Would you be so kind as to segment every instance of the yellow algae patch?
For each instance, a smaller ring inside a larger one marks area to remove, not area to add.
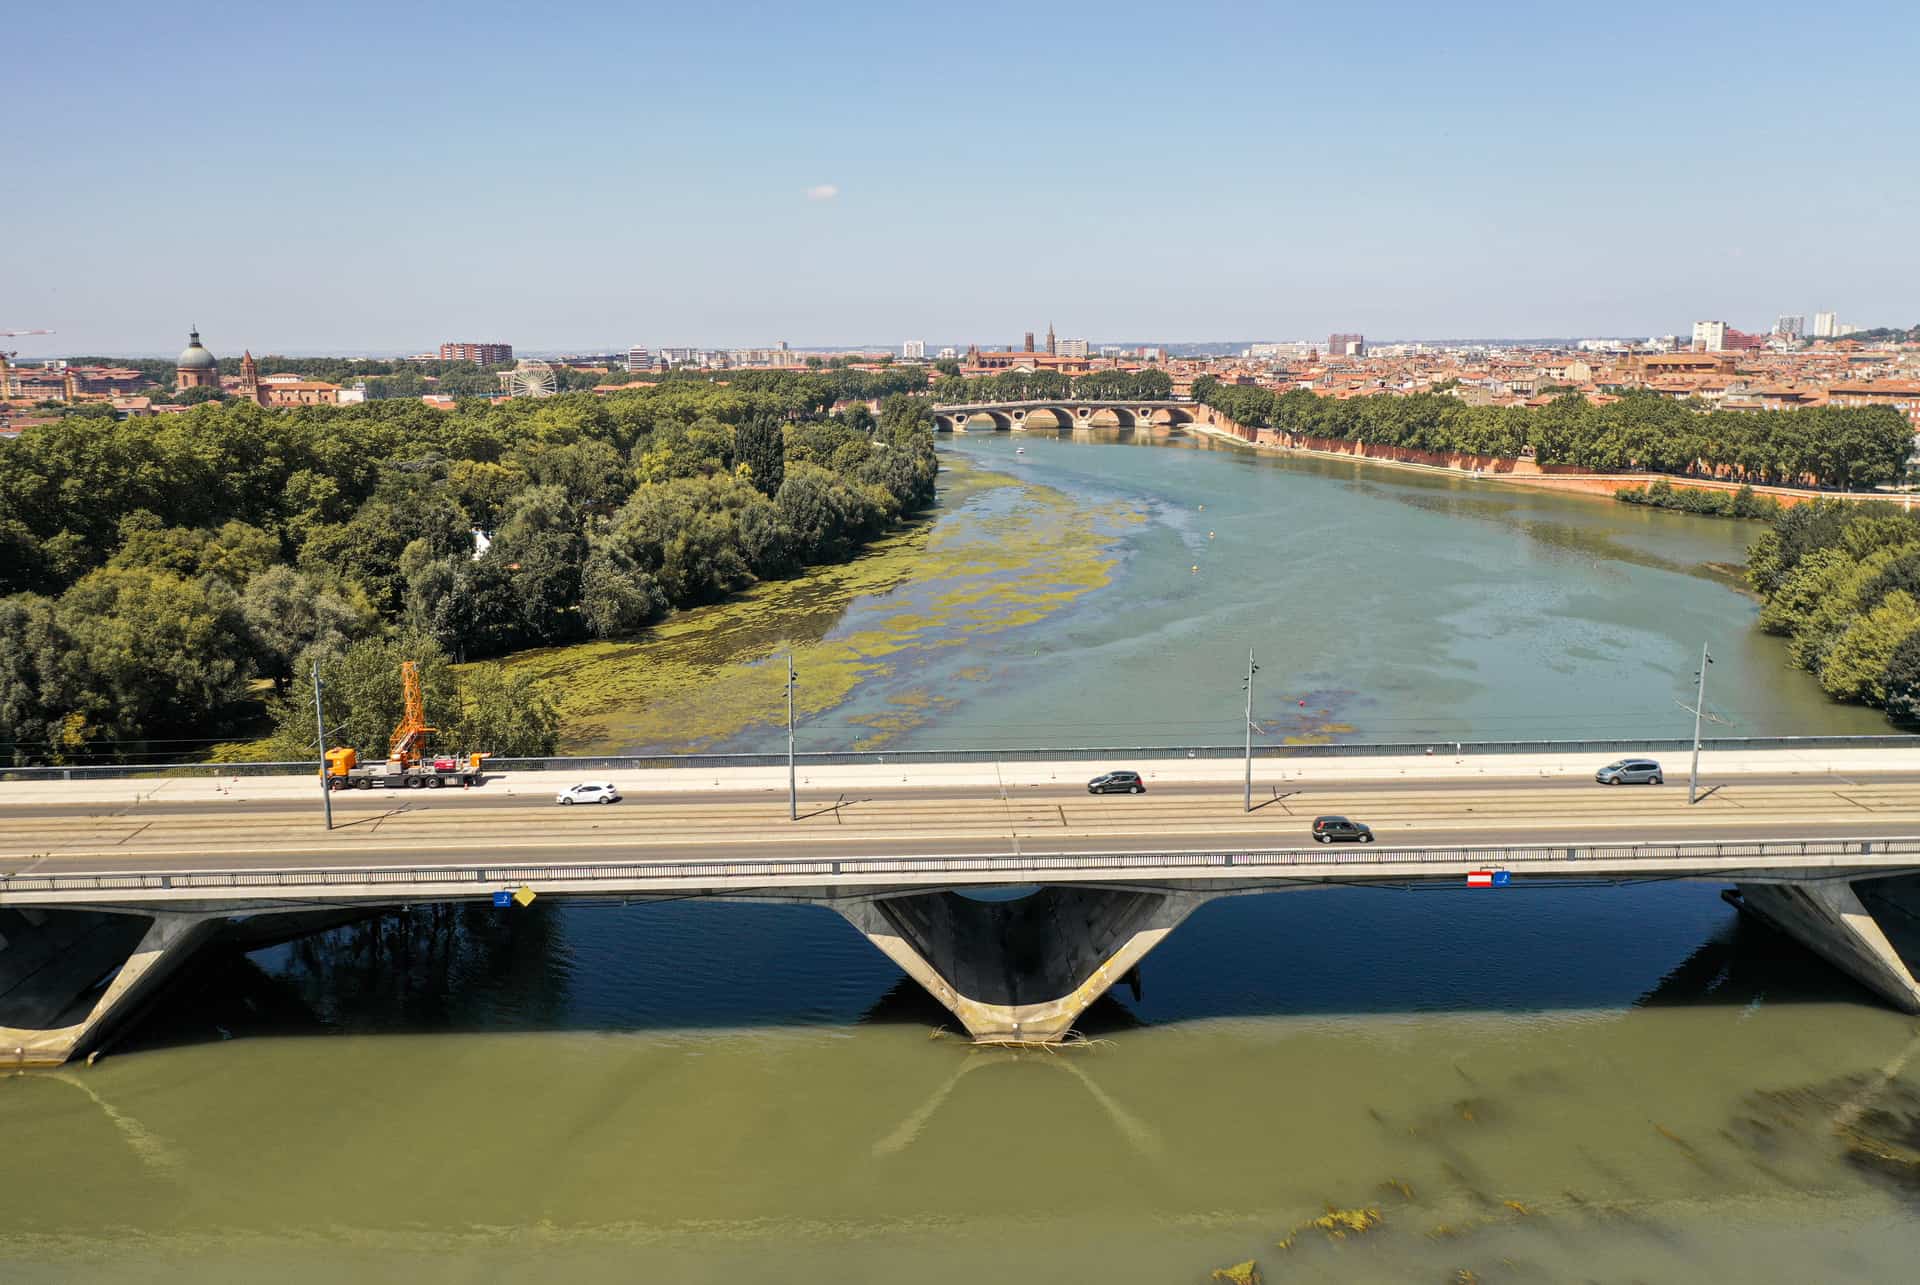
[[[1248,1261],[1228,1267],[1213,1270],[1210,1277],[1214,1281],[1226,1282],[1230,1285],[1261,1285],[1263,1278],[1255,1260]]]
[[[899,693],[888,698],[888,704],[902,712],[882,712],[851,716],[846,719],[847,724],[870,729],[869,733],[855,740],[854,748],[864,750],[883,744],[893,736],[924,724],[941,708],[954,703],[951,698],[917,689]]]
[[[1379,1226],[1384,1220],[1380,1206],[1368,1206],[1350,1209],[1329,1208],[1326,1214],[1295,1227],[1278,1245],[1284,1249],[1291,1249],[1301,1233],[1310,1230],[1322,1230],[1330,1240],[1339,1241],[1368,1232]]]
[[[1110,581],[1117,559],[1111,531],[1127,511],[1112,505],[1090,511],[1060,491],[944,457],[935,514],[874,543],[849,563],[813,569],[796,579],[758,584],[723,603],[681,611],[633,639],[525,652],[507,662],[546,681],[562,715],[561,749],[566,752],[691,751],[710,748],[752,729],[782,727],[786,718],[784,653],[795,654],[795,712],[804,719],[835,708],[868,682],[892,676],[903,653],[929,653],[1042,620]],[[867,749],[919,724],[948,697],[925,691],[892,701],[901,712],[850,720],[872,729],[858,744]],[[962,676],[984,682],[987,671],[977,666]]]

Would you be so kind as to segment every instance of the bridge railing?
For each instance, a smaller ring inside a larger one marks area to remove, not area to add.
[[[1920,836],[1906,837],[1623,844],[1564,844],[1387,848],[1202,851],[715,860],[336,867],[177,872],[28,873],[0,876],[0,898],[23,894],[112,895],[116,901],[147,893],[164,900],[283,897],[307,903],[328,892],[365,901],[392,887],[398,896],[478,897],[523,885],[564,885],[563,892],[578,893],[597,885],[644,894],[648,885],[681,888],[699,882],[717,890],[783,886],[809,880],[838,884],[981,882],[1035,883],[1060,874],[1124,878],[1173,873],[1223,882],[1241,877],[1256,880],[1337,865],[1474,867],[1567,874],[1596,863],[1659,863],[1666,872],[1818,865],[1837,867],[1920,865]]]
[[[1642,739],[1602,738],[1551,740],[1460,741],[1440,739],[1388,742],[1254,745],[1254,758],[1263,760],[1388,757],[1582,754],[1611,755],[1687,751],[1693,745],[1689,737],[1658,737]],[[801,766],[1070,761],[1123,761],[1173,758],[1238,759],[1245,755],[1244,745],[1133,745],[1109,746],[1005,747],[806,751],[794,756]],[[155,776],[211,777],[311,774],[319,769],[317,760],[239,763],[154,763],[0,767],[0,780],[76,780]],[[538,757],[499,757],[488,760],[491,771],[647,770],[673,768],[728,768],[785,766],[787,755],[777,752],[632,755],[562,755]],[[1817,751],[1840,749],[1920,750],[1920,736],[1890,734],[1719,738],[1701,742],[1704,752]]]

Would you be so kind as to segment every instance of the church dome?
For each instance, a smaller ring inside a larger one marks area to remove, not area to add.
[[[190,333],[190,342],[187,348],[182,351],[177,361],[177,368],[184,370],[210,370],[216,368],[217,364],[216,358],[201,343],[197,328]]]

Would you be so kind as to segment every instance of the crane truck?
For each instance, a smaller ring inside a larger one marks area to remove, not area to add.
[[[429,738],[437,729],[426,724],[423,696],[415,661],[404,661],[401,666],[405,709],[391,736],[386,761],[361,766],[356,750],[342,747],[325,751],[327,785],[330,790],[385,788],[437,788],[483,784],[483,764],[491,755],[483,752],[455,756],[425,753]]]

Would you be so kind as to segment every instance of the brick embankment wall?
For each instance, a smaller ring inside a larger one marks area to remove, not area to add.
[[[1386,465],[1473,476],[1569,492],[1611,497],[1622,487],[1642,487],[1661,479],[1677,490],[1699,490],[1737,493],[1744,484],[1733,480],[1642,472],[1594,473],[1572,465],[1541,464],[1531,459],[1437,452],[1297,434],[1272,429],[1246,427],[1206,406],[1195,406],[1195,427],[1202,431],[1234,437],[1255,447],[1323,456],[1362,459]],[[1788,487],[1752,485],[1753,493],[1771,497],[1787,507],[1819,498],[1891,499],[1887,496],[1853,496]]]

